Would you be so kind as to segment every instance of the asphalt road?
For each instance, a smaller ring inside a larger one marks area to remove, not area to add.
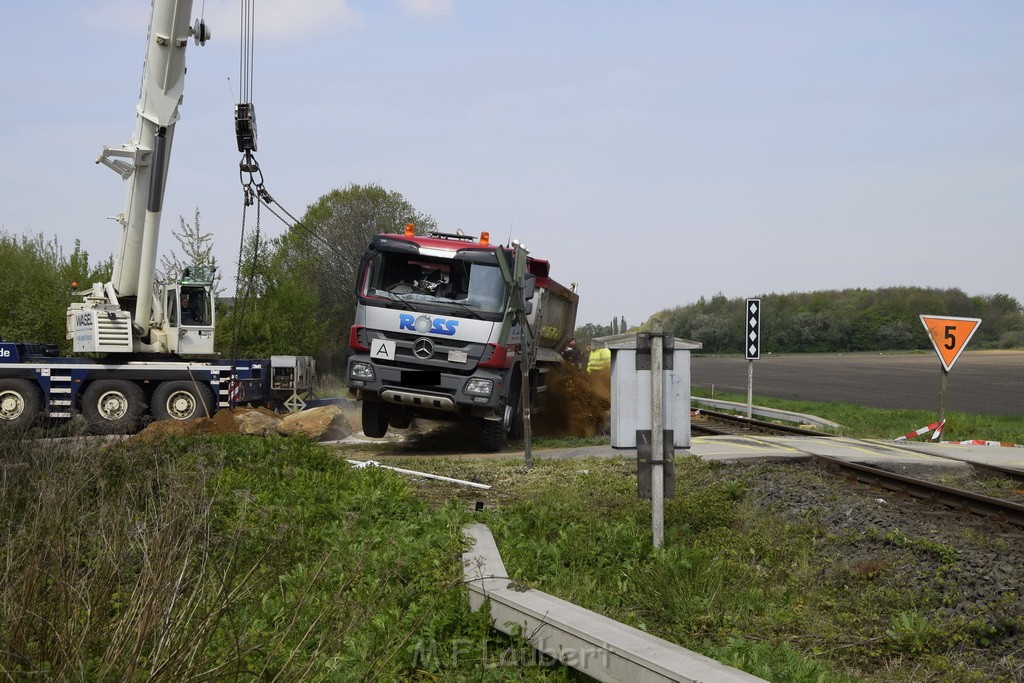
[[[909,354],[846,353],[842,354],[801,354],[764,356],[753,363],[753,391],[755,404],[758,396],[819,402],[841,402],[878,408],[938,410],[943,367],[935,353]],[[1024,351],[964,351],[949,374],[947,410],[973,414],[1002,415],[1024,415]],[[695,387],[714,388],[715,392],[728,392],[746,395],[748,383],[748,361],[741,357],[713,357],[694,354],[691,358],[691,384]]]

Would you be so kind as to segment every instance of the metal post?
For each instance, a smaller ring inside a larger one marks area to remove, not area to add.
[[[651,497],[653,546],[658,549],[664,545],[664,430],[663,358],[664,340],[661,320],[655,319],[652,323],[651,348],[651,413],[652,417],[651,432]]]
[[[752,418],[753,374],[754,362],[752,359],[748,361],[748,376],[747,399],[747,413],[746,415],[748,419]]]
[[[528,252],[522,244],[516,244],[514,261],[514,283],[518,306],[517,321],[520,328],[520,354],[521,382],[520,391],[522,411],[524,450],[524,464],[527,470],[532,468],[533,461],[532,452],[532,414],[529,383],[530,369],[533,365],[535,357],[536,336],[539,332],[541,323],[540,311],[538,313],[535,332],[531,333],[527,318],[526,276]]]
[[[943,365],[942,372],[942,376],[940,388],[940,402],[938,419],[940,424],[945,418],[947,406],[948,384],[949,372]]]
[[[522,404],[523,435],[525,454],[525,466],[528,470],[532,468],[533,461],[532,454],[532,423],[529,380],[529,368],[531,364],[531,349],[528,343],[527,324],[525,310],[525,290],[520,286],[520,300],[519,321],[521,332],[521,382],[520,393]]]

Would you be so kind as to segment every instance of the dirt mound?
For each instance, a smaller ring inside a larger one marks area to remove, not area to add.
[[[234,408],[217,411],[212,418],[201,418],[182,423],[177,420],[160,420],[152,423],[131,438],[143,441],[155,441],[172,436],[183,436],[191,434],[248,434],[261,435],[270,433],[295,434],[305,434],[314,438],[343,438],[352,433],[340,408],[327,406],[323,408],[317,408],[286,416],[261,408]]]
[[[589,437],[607,432],[610,418],[610,368],[590,373],[568,365],[561,371],[553,372],[548,375],[547,405],[533,419],[533,427],[540,436],[572,436]]]

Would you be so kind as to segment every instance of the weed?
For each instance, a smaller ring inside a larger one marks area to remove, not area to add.
[[[402,679],[410,677],[461,678],[479,662],[448,656],[429,663],[410,656],[417,643],[431,643],[448,654],[464,640],[492,647],[486,623],[467,612],[458,557],[464,545],[461,530],[469,515],[460,505],[424,506],[402,478],[378,469],[354,470],[326,450],[303,440],[222,437],[169,441],[155,447],[121,444],[102,450],[82,445],[56,448],[20,441],[0,442],[0,531],[5,541],[0,583],[0,674],[8,678],[185,680],[219,678],[307,680]],[[498,664],[493,670],[493,681],[518,676],[518,670]],[[559,675],[549,667],[542,677]]]
[[[897,529],[885,533],[883,537],[886,542],[900,548],[909,548],[922,551],[934,556],[944,565],[952,564],[957,560],[958,551],[953,547],[947,544],[937,542],[927,538],[910,538]]]
[[[946,635],[932,624],[924,615],[915,611],[903,611],[895,614],[891,617],[890,626],[884,630],[891,647],[898,652],[920,654],[930,650],[945,639]]]

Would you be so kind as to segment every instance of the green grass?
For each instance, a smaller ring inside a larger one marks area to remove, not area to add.
[[[746,494],[760,471],[686,458],[677,460],[675,498],[666,502],[665,548],[655,550],[650,541],[650,504],[635,497],[635,464],[628,459],[538,460],[530,471],[515,461],[402,458],[388,463],[493,484],[496,492],[479,518],[492,529],[510,577],[521,584],[546,591],[772,681],[885,682],[1014,680],[1007,671],[1024,668],[1024,661],[1008,659],[1005,670],[989,670],[982,650],[1024,627],[1019,617],[1001,620],[988,612],[965,618],[945,617],[942,608],[958,602],[954,586],[946,578],[959,572],[956,550],[927,538],[914,538],[897,531],[836,536],[823,532],[812,513],[803,519],[782,518],[755,506]],[[457,493],[446,485],[421,481],[421,494],[436,501]]]
[[[756,406],[786,410],[820,417],[842,425],[836,432],[844,436],[871,439],[892,439],[937,421],[937,413],[923,410],[900,410],[878,409],[838,402],[822,403],[778,399],[767,397],[756,397]],[[1019,416],[994,416],[949,412],[946,416],[947,421],[941,439],[952,441],[976,439],[1024,444],[1024,420]],[[715,392],[714,398],[746,404],[746,395]],[[711,398],[710,390],[695,387],[692,392],[694,396]]]
[[[537,461],[530,471],[517,460],[426,458],[387,444],[371,448],[397,455],[388,464],[493,484],[489,493],[428,480],[416,482],[378,469],[352,470],[337,453],[295,438],[210,437],[141,445],[127,442],[102,450],[80,446],[55,448],[13,438],[0,441],[0,521],[4,563],[0,578],[0,672],[9,679],[170,680],[214,679],[347,680],[569,680],[574,676],[562,667],[539,665],[524,653],[523,642],[490,630],[486,613],[470,614],[462,582],[463,525],[475,518],[489,523],[513,578],[774,681],[999,681],[999,673],[983,669],[977,652],[1024,627],[997,604],[987,613],[958,621],[936,615],[956,598],[944,578],[958,571],[955,549],[894,531],[843,538],[823,533],[813,517],[786,520],[756,507],[747,494],[758,472],[681,457],[677,462],[676,497],[666,504],[666,547],[655,551],[650,542],[649,504],[635,497],[635,466],[629,459]],[[853,406],[763,399],[760,404],[819,415],[843,424],[843,434],[868,438],[891,438],[934,420],[927,412],[875,410]],[[949,437],[1024,442],[1019,420],[951,415]],[[535,439],[537,449],[608,443],[599,439]],[[850,551],[868,545],[878,557],[871,562],[853,562]],[[939,568],[927,576],[912,574],[925,557]],[[466,501],[487,500],[484,513],[470,514]]]
[[[335,454],[300,439],[219,437],[169,441],[159,445],[124,443],[105,450],[76,446],[58,448],[10,438],[0,445],[0,532],[4,541],[0,588],[0,672],[7,679],[88,680],[449,680],[472,676],[478,680],[562,678],[565,670],[548,668],[524,676],[518,667],[502,664],[499,655],[515,643],[488,628],[487,614],[469,614],[459,559],[468,512],[460,503],[426,506],[406,480],[380,469],[354,470]],[[494,666],[479,673],[486,652]]]

